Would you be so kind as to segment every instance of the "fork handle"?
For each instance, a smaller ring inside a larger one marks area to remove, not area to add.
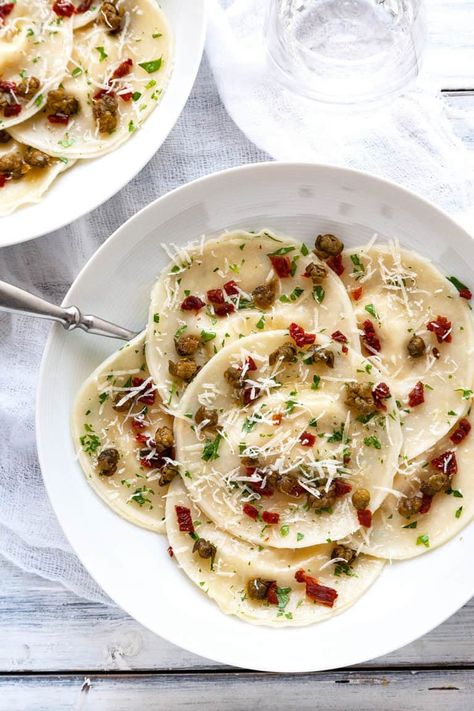
[[[58,306],[13,285],[0,281],[0,310],[16,313],[26,314],[59,322],[68,331],[78,328],[92,334],[101,335],[128,341],[135,337],[137,333],[121,327],[91,314],[83,314],[77,306],[62,307]]]

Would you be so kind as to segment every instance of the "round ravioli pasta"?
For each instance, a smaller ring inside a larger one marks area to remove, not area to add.
[[[166,508],[166,529],[173,555],[185,574],[227,614],[233,614],[251,623],[272,626],[301,626],[321,621],[342,612],[354,603],[371,586],[382,570],[385,562],[360,554],[349,567],[340,559],[331,559],[335,544],[328,544],[296,550],[264,548],[241,541],[216,527],[192,502],[182,482],[177,478],[170,486]],[[273,582],[274,597],[263,600],[251,599],[247,592],[247,585],[252,578]],[[194,548],[198,539],[215,547],[214,558],[202,558]],[[183,517],[189,515],[195,531],[191,534],[181,530]],[[326,604],[314,600],[310,594],[321,595]],[[309,595],[302,575],[309,577]],[[297,582],[295,575],[302,581]]]
[[[0,144],[0,180],[2,176],[1,167],[5,157],[9,160],[18,156],[23,170],[27,171],[18,178],[6,177],[0,190],[0,216],[8,215],[18,208],[27,204],[39,202],[43,195],[58,175],[71,165],[52,158],[46,167],[33,167],[22,162],[27,148],[12,139],[7,144]]]
[[[374,516],[372,529],[364,538],[362,550],[372,555],[389,559],[405,559],[415,557],[441,545],[461,531],[474,518],[474,479],[472,475],[472,463],[474,455],[474,437],[471,433],[474,418],[471,412],[467,417],[460,420],[445,438],[440,441],[428,452],[409,462],[403,461],[394,482],[394,488],[398,494],[390,494]]]
[[[359,346],[356,326],[350,302],[338,277],[300,242],[265,231],[256,234],[243,231],[234,231],[186,249],[180,249],[172,262],[163,272],[152,292],[147,335],[147,359],[163,400],[172,408],[176,408],[189,380],[190,359],[200,367],[225,345],[253,332],[286,328],[293,320],[309,331],[341,332],[357,350]],[[313,265],[314,278],[304,275],[309,265]],[[193,337],[199,347],[192,352],[191,344]],[[172,368],[177,369],[177,375],[169,374]]]
[[[161,433],[161,438],[172,436],[171,419],[162,409],[157,397],[156,388],[148,371],[144,356],[144,336],[143,333],[114,354],[96,369],[83,385],[77,396],[73,413],[73,437],[81,466],[89,483],[97,494],[117,513],[134,524],[160,533],[164,531],[165,498],[168,488],[163,482],[171,478],[176,472],[171,448],[158,444],[157,429],[166,428]],[[104,461],[101,465],[101,453]]]
[[[109,33],[99,12],[97,20],[74,33],[74,47],[67,75],[61,82],[64,92],[78,101],[79,109],[62,122],[52,118],[48,104],[39,115],[15,128],[15,137],[52,155],[74,158],[90,158],[112,151],[132,136],[157,105],[171,70],[171,35],[164,15],[154,0],[120,0],[116,6],[125,12],[121,32]]]
[[[387,384],[382,382],[380,373],[357,352],[338,342],[319,335],[316,344],[298,348],[284,330],[248,336],[225,347],[201,371],[186,391],[175,419],[176,452],[184,480],[193,500],[217,525],[249,542],[281,548],[298,548],[341,539],[363,525],[370,525],[371,513],[383,502],[396,471],[402,439],[396,407]]]
[[[73,38],[72,20],[53,13],[50,0],[17,0],[13,3],[3,3],[1,7],[0,20],[0,129],[8,128],[23,122],[39,111],[46,93],[60,82],[64,75],[71,54]]]
[[[474,375],[474,335],[471,315],[466,301],[454,286],[430,262],[413,252],[401,249],[395,243],[388,246],[373,246],[355,249],[345,254],[345,272],[342,278],[351,294],[365,352],[391,378],[393,393],[400,404],[404,438],[404,453],[410,460],[433,446],[467,411],[471,385]]]

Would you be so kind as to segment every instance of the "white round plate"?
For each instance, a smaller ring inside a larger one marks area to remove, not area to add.
[[[38,394],[37,419],[38,450],[45,483],[59,521],[81,561],[113,600],[142,624],[168,640],[202,656],[230,665],[276,672],[306,672],[352,665],[389,653],[431,630],[460,608],[474,593],[474,567],[470,564],[474,542],[474,526],[470,526],[448,544],[417,559],[387,566],[373,587],[348,611],[316,626],[280,630],[250,625],[220,612],[217,606],[189,581],[167,554],[167,538],[137,528],[115,515],[90,489],[76,460],[69,427],[72,402],[82,381],[120,343],[76,332],[68,333],[54,326],[44,355]],[[375,231],[383,238],[398,237],[401,243],[432,259],[446,272],[474,285],[474,240],[445,214],[404,189],[366,174],[338,168],[306,164],[261,163],[214,174],[177,189],[144,209],[109,238],[80,273],[65,300],[137,331],[145,324],[149,292],[157,275],[168,260],[159,243],[166,241],[180,244],[230,227],[257,230],[267,227],[311,242],[319,232],[335,232],[350,246],[368,241]]]
[[[191,91],[202,58],[206,29],[206,0],[191,0],[183,9],[183,0],[160,0],[159,4],[168,19],[173,37],[173,70],[168,84],[158,105],[139,130],[123,145],[111,153],[95,159],[80,161],[58,177],[44,197],[39,203],[24,207],[10,215],[0,219],[0,247],[15,244],[32,239],[62,227],[95,209],[124,187],[145,165],[162,145],[181,113]]]

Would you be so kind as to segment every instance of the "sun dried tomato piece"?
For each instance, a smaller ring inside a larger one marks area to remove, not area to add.
[[[335,589],[319,584],[317,579],[307,575],[305,576],[306,592],[307,597],[322,605],[332,608],[338,596],[338,592]]]
[[[13,10],[15,6],[15,3],[11,2],[12,3],[5,3],[1,5],[0,6],[0,25],[4,23],[5,18],[9,16]]]
[[[258,509],[254,506],[248,503],[247,503],[243,505],[243,513],[249,517],[254,520],[256,520],[258,516]]]
[[[155,444],[153,440],[145,435],[138,433],[135,438],[141,441],[146,440],[147,448],[141,450],[140,451],[140,462],[142,466],[149,469],[153,469],[163,467],[165,452],[159,453],[154,450]]]
[[[431,466],[440,471],[450,476],[454,476],[458,471],[456,455],[454,451],[448,450],[430,461]]]
[[[342,259],[342,255],[340,254],[336,256],[332,256],[326,260],[326,264],[339,276],[340,276],[344,273],[345,269],[343,265]]]
[[[142,444],[146,444],[149,440],[150,439],[149,436],[140,432],[137,432],[135,435],[135,439],[138,443]]]
[[[175,508],[179,529],[182,532],[190,533],[194,533],[194,527],[193,523],[190,509],[182,506],[176,505]]]
[[[131,421],[132,430],[137,431],[141,430],[145,428],[145,424],[142,418],[136,417],[134,417]]]
[[[198,311],[203,308],[206,304],[200,298],[196,296],[191,295],[186,297],[183,301],[180,306],[181,310]]]
[[[291,276],[291,263],[289,257],[285,255],[269,255],[269,258],[276,273],[279,277],[284,278]]]
[[[300,326],[294,322],[289,325],[289,333],[290,337],[294,340],[297,346],[302,347],[305,345],[309,345],[314,343],[316,339],[316,335],[314,334],[306,333],[304,329]]]
[[[234,280],[229,280],[231,281],[224,283],[223,287],[225,291],[228,296],[235,296],[239,294],[240,293],[237,284]]]
[[[422,382],[418,381],[412,390],[408,393],[408,404],[410,408],[417,406],[424,403],[424,386]]]
[[[305,431],[300,435],[299,440],[302,446],[309,447],[315,446],[314,445],[316,441],[316,438],[312,433]]]
[[[348,483],[341,479],[337,478],[334,481],[335,495],[338,499],[352,491],[352,486]]]
[[[173,558],[174,554],[173,548],[170,545],[167,550],[168,554],[170,558]]]
[[[53,124],[66,125],[68,125],[69,121],[69,116],[65,114],[52,114],[47,117],[49,122]]]
[[[233,303],[226,302],[221,304],[217,303],[218,304],[213,304],[212,303],[215,315],[220,316],[224,316],[234,312],[235,311],[235,307]]]
[[[471,424],[466,418],[462,418],[458,423],[457,427],[451,435],[450,439],[454,444],[458,444],[464,440],[467,437],[471,430]]]
[[[354,289],[351,294],[353,300],[355,301],[359,301],[361,297],[363,292],[363,288],[361,287],[357,287],[359,288]]]
[[[5,175],[4,174],[0,174],[0,189],[4,187],[7,181],[7,179]]]
[[[438,343],[450,343],[452,340],[451,330],[452,328],[452,324],[446,317],[438,315],[435,319],[429,322],[426,327],[429,331],[435,333]]]
[[[74,5],[68,0],[56,0],[52,7],[52,9],[58,16],[63,17],[71,17],[75,14],[76,10]]]
[[[374,402],[377,408],[382,410],[386,410],[386,407],[382,401],[391,398],[391,393],[388,385],[382,382],[377,385],[372,391]]]
[[[90,8],[94,0],[84,0],[76,9],[76,14],[81,14],[87,12]]]
[[[247,482],[251,489],[262,496],[269,497],[273,495],[274,489],[270,485],[265,482],[265,476],[260,480]],[[246,467],[246,476],[251,477],[258,471],[255,467]]]
[[[435,359],[439,359],[440,357],[440,350],[433,346],[432,353]]]
[[[17,84],[15,82],[9,81],[0,81],[0,89],[1,91],[11,93],[16,92],[17,88]]]
[[[22,110],[22,108],[21,104],[17,103],[13,103],[8,105],[4,107],[3,112],[5,117],[7,118],[16,116],[20,114]]]
[[[471,290],[466,287],[461,289],[460,288],[459,293],[460,297],[465,299],[467,300],[471,300],[472,298],[472,294]]]
[[[257,371],[257,366],[254,360],[251,356],[247,356],[245,361],[247,368],[247,372]]]
[[[145,404],[152,404],[155,402],[155,398],[156,394],[154,389],[151,389],[154,387],[149,381],[145,387],[144,386],[145,393],[139,396],[137,400]],[[132,377],[132,387],[137,388],[141,386],[145,383],[144,379],[137,377]]]
[[[381,343],[376,333],[374,325],[371,320],[368,319],[363,322],[362,326],[363,334],[361,338],[363,343],[363,344],[370,353],[380,352],[381,348]]]
[[[280,519],[280,517],[279,513],[267,511],[263,511],[262,516],[263,521],[268,524],[278,524]]]
[[[422,499],[422,501],[420,509],[420,514],[424,514],[428,512],[431,508],[432,502],[433,497],[426,494],[423,494]]]
[[[253,386],[251,387],[244,388],[242,397],[244,405],[247,405],[256,400],[260,397],[261,393],[261,389]]]
[[[272,581],[267,591],[267,601],[271,604],[276,605],[278,604],[277,587],[277,583],[274,581]]]
[[[123,93],[119,94],[119,98],[126,102],[127,102],[131,101],[133,97],[133,93],[131,92],[125,92],[127,93]]]
[[[223,290],[219,288],[217,289],[212,289],[207,291],[207,300],[213,304],[223,304],[225,301]]]
[[[347,346],[348,340],[347,338],[339,329],[331,334],[331,337],[333,340],[342,344],[342,349],[341,349],[343,353],[348,353],[348,348]]]
[[[298,569],[300,570],[296,571],[295,576],[296,581],[301,583],[305,582],[306,575],[303,569]]]
[[[363,526],[367,528],[370,528],[372,524],[372,512],[368,509],[364,509],[362,510],[358,510],[357,513],[358,520],[361,526]]]
[[[274,413],[272,416],[272,420],[275,425],[280,425],[282,421],[283,417],[283,414],[281,413]]]
[[[112,75],[113,79],[117,78],[121,78],[129,74],[133,65],[133,60],[129,58],[129,59],[123,61],[114,71]]]

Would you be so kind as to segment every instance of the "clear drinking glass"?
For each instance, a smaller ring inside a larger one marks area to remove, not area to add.
[[[286,87],[299,94],[327,103],[352,105],[364,102],[376,102],[401,92],[418,75],[425,34],[423,0],[268,0],[269,5],[266,23],[266,45],[271,68]]]

